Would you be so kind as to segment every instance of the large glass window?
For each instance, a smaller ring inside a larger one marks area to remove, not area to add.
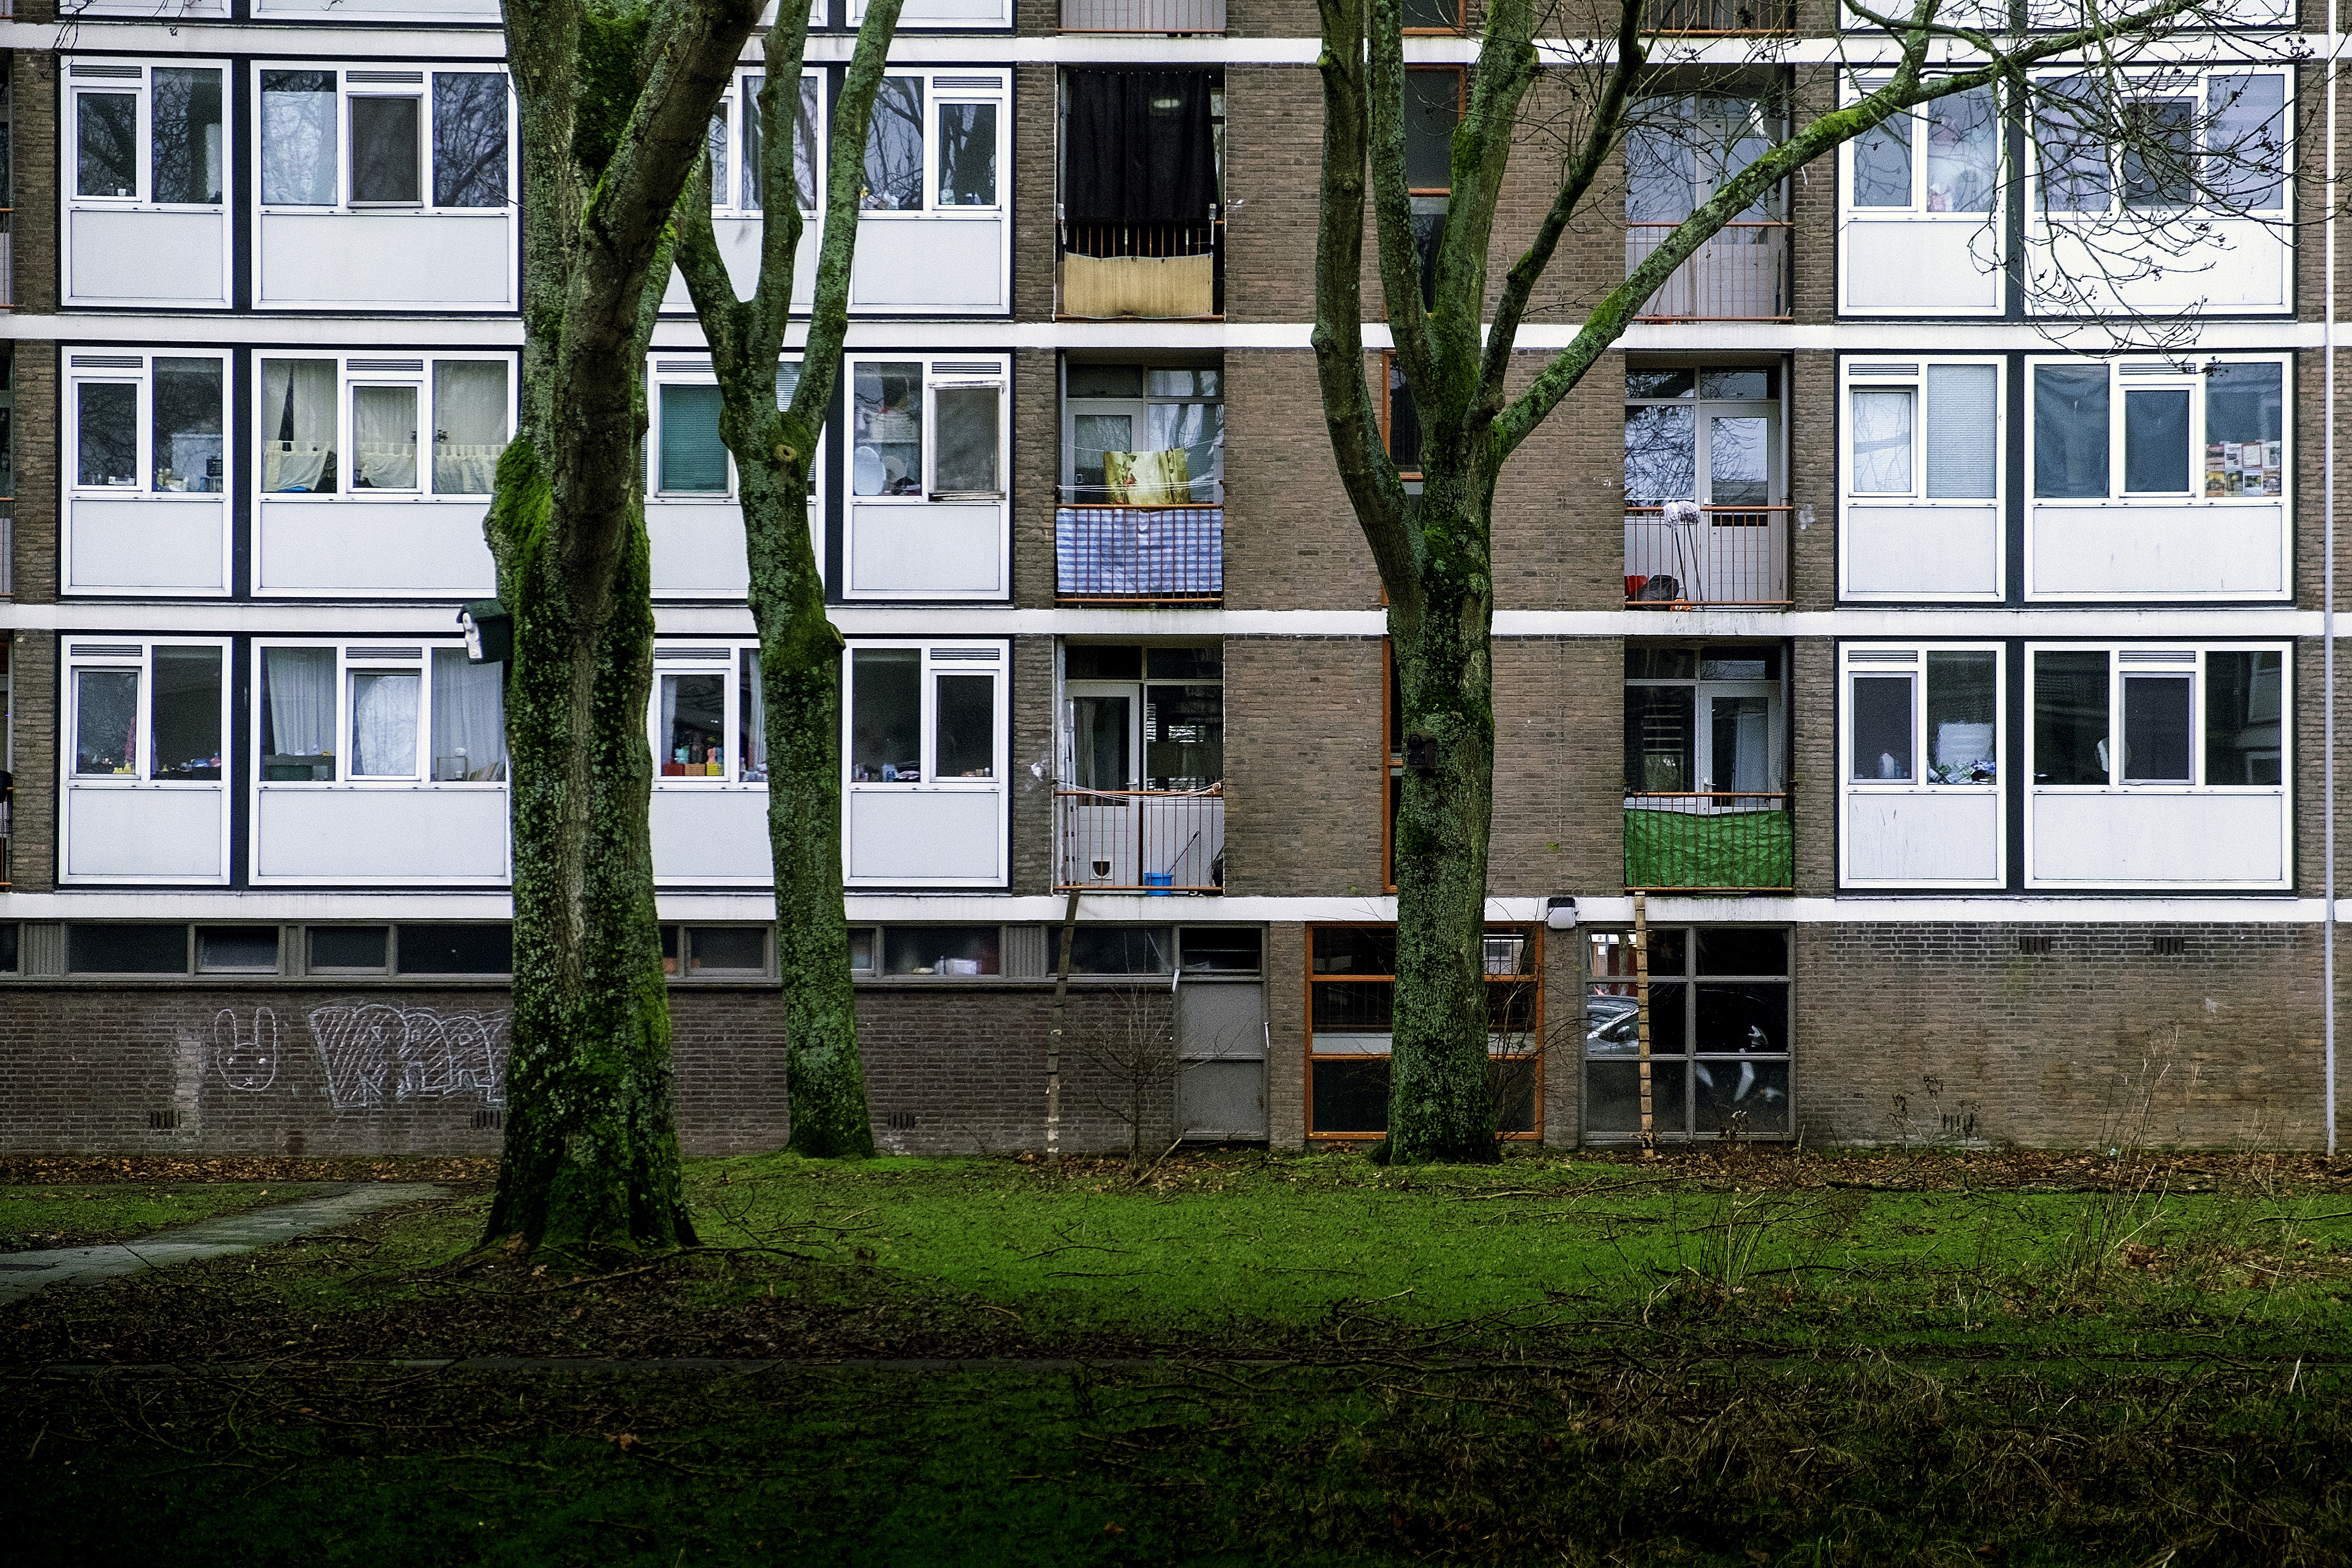
[[[2034,495],[2042,500],[2200,496],[2210,500],[2280,497],[2285,482],[2284,363],[2278,359],[2188,365],[2161,361],[2039,363],[2032,367]]]
[[[856,362],[852,381],[852,493],[860,496],[917,496],[923,492],[923,365],[918,362]]]
[[[1308,1130],[1310,1137],[1346,1139],[1378,1135],[1387,1131],[1396,959],[1395,930],[1390,926],[1330,925],[1308,927]],[[1490,1070],[1496,1131],[1503,1136],[1535,1136],[1540,1132],[1542,1011],[1540,930],[1533,928],[1488,927],[1484,941],[1483,962],[1488,1004]]]
[[[2001,137],[1995,94],[1987,87],[1951,94],[1887,118],[1851,143],[1849,200],[1855,208],[1936,213],[1984,214],[1992,210],[1999,186]]]
[[[2096,649],[2039,649],[2033,655],[2034,784],[2052,786],[2166,785],[2212,788],[2279,786],[2284,780],[2284,654],[2270,649],[2155,649],[2124,647]]]
[[[851,784],[944,784],[1000,779],[1004,740],[1002,647],[981,645],[940,645],[929,647],[854,647],[850,652],[845,773]]]
[[[70,192],[76,201],[136,201],[166,205],[217,205],[222,203],[224,157],[223,72],[218,67],[145,66],[79,60],[68,67],[68,121],[70,132]]]
[[[222,72],[213,68],[158,68],[152,72],[152,200],[161,204],[218,205],[223,199]]]
[[[939,435],[932,490],[941,496],[1002,497],[1003,482],[999,468],[1000,436],[1003,388],[1000,383],[941,384],[934,393]]]
[[[1924,784],[1931,785],[1990,785],[1999,778],[1999,653],[1990,648],[1872,649],[1854,649],[1849,656],[1848,779],[1856,784]]]
[[[912,648],[856,649],[851,656],[851,741],[848,775],[855,782],[916,782],[920,780],[920,649]]]
[[[1623,482],[1626,505],[1643,510],[1681,499],[1719,508],[1767,506],[1776,502],[1781,488],[1778,365],[1627,369]]]
[[[485,496],[494,489],[497,464],[511,430],[510,361],[455,358],[376,359],[262,359],[257,434],[263,494],[372,494],[383,492],[446,496]]]
[[[432,721],[433,779],[436,782],[497,782],[506,777],[506,752],[503,721],[503,665],[471,663],[464,648],[437,648],[432,651]]]
[[[427,206],[461,210],[507,207],[510,201],[509,90],[502,72],[356,68],[261,70],[261,195],[265,206]]]
[[[1647,1032],[1648,1131],[1662,1140],[1734,1132],[1775,1138],[1792,1132],[1790,1062],[1791,1022],[1790,932],[1784,928],[1650,928],[1646,933],[1646,986],[1633,931],[1587,932],[1589,986],[1585,1003],[1585,1131],[1588,1136],[1640,1136],[1643,1128],[1643,1034]]]
[[[1902,363],[1861,361],[1848,372],[1848,493],[1857,497],[1920,497],[1929,500],[1989,500],[1998,493],[2000,439],[2000,367],[1990,363]]]
[[[502,361],[444,361],[435,363],[433,381],[434,419],[433,488],[442,494],[489,494],[495,488],[497,462],[509,437],[509,363]]]
[[[261,74],[261,198],[264,205],[332,205],[338,196],[338,73],[315,70],[264,70]]]
[[[79,778],[110,777],[176,782],[218,782],[222,777],[224,651],[218,645],[165,645],[102,649],[111,662],[102,665],[75,662],[67,682],[72,703],[72,773]]]
[[[264,784],[347,782],[460,784],[502,783],[506,776],[501,666],[471,664],[461,647],[279,646],[259,649],[258,776]]]
[[[813,215],[818,207],[822,142],[819,129],[823,122],[820,78],[813,74],[802,77],[799,95],[793,105],[792,153],[795,198],[801,212]],[[740,205],[746,211],[762,211],[764,200],[764,133],[760,95],[764,87],[764,77],[755,74],[741,78],[742,126]],[[714,205],[725,205],[729,186],[716,173],[724,166],[723,158],[714,164]],[[722,127],[730,104],[722,103],[719,115]]]
[[[436,72],[433,77],[433,205],[454,208],[501,207],[507,205],[509,155],[507,78],[500,74],[472,72]]]
[[[2042,205],[2050,212],[2103,215],[2118,210],[2158,213],[2188,210],[2230,213],[2274,212],[2285,205],[2287,79],[2284,72],[2184,72],[2126,78],[2120,100],[2110,83],[2077,76],[2040,82],[2032,126]]]
[[[900,211],[923,209],[925,203],[925,82],[920,77],[886,76],[874,100],[864,161],[865,186],[859,205],[866,210]]]
[[[226,363],[217,356],[155,356],[75,353],[68,357],[68,405],[72,413],[70,482],[79,489],[146,489],[157,493],[220,493],[225,483]]]
[[[1064,368],[1064,498],[1076,502],[1143,505],[1212,504],[1220,500],[1224,432],[1222,370],[1074,363]]]

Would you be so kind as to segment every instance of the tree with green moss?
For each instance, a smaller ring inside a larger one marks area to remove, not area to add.
[[[709,344],[722,399],[720,433],[739,468],[767,751],[768,804],[793,1150],[820,1157],[874,1153],[858,1041],[843,897],[840,746],[843,640],[827,616],[822,572],[806,527],[813,459],[838,377],[846,323],[867,130],[902,0],[871,0],[833,118],[823,226],[804,353],[789,400],[781,400],[779,371],[803,223],[792,126],[807,32],[806,15],[782,6],[765,40],[761,122],[779,130],[762,139],[760,190],[762,217],[758,275],[751,299],[739,299],[711,228],[708,164],[680,207],[677,258]]]
[[[1494,608],[1491,507],[1501,469],[1698,247],[1799,171],[1919,103],[1990,87],[2005,96],[2016,123],[2058,127],[2104,171],[2120,148],[2126,177],[2229,196],[2215,160],[2284,166],[2280,148],[2215,148],[2202,127],[2147,108],[2142,72],[2167,63],[2162,46],[2185,31],[2231,25],[2220,0],[2162,0],[2137,8],[2084,7],[2085,26],[2035,34],[2005,6],[1917,0],[1908,12],[1884,16],[1852,0],[1846,9],[1874,30],[1876,83],[1736,169],[1590,310],[1579,331],[1524,386],[1511,386],[1512,355],[1536,289],[1579,214],[1612,169],[1664,69],[1725,69],[1723,48],[1665,43],[1644,26],[1654,0],[1625,0],[1599,13],[1612,40],[1543,58],[1534,31],[1561,15],[1528,0],[1493,0],[1450,153],[1450,195],[1423,252],[1406,161],[1405,0],[1319,0],[1324,113],[1313,344],[1328,435],[1347,495],[1379,570],[1402,699],[1406,768],[1394,832],[1399,940],[1388,1135],[1380,1157],[1409,1162],[1489,1160],[1496,1154],[1483,948],[1495,735],[1489,647]],[[1386,449],[1367,375],[1360,278],[1368,184],[1384,316],[1421,429],[1421,489],[1413,495]],[[1549,205],[1488,306],[1489,264],[1496,216],[1514,153],[1557,160]],[[2147,233],[2128,200],[2101,254],[2126,259]],[[1544,78],[1555,90],[1538,123],[1529,96]],[[1773,39],[1760,39],[1749,64],[1777,65]],[[2173,221],[2172,245],[2194,244],[2194,226]]]
[[[694,1240],[682,1195],[671,1089],[670,1026],[657,931],[648,822],[652,765],[645,733],[655,631],[644,511],[645,354],[675,247],[670,218],[703,150],[709,119],[758,17],[759,1],[505,0],[506,42],[520,111],[523,343],[517,434],[500,458],[486,529],[514,640],[506,715],[512,813],[513,997],[504,1155],[487,1235],[579,1256],[665,1248]]]

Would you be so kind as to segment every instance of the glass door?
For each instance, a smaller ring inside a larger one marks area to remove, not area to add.
[[[1139,683],[1074,681],[1066,686],[1064,789],[1072,793],[1065,815],[1066,874],[1119,888],[1139,885],[1139,803],[1127,795],[1139,786],[1142,744],[1142,690]]]

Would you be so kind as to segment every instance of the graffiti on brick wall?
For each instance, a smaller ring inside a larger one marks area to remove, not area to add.
[[[258,1006],[251,1011],[249,1021],[241,1022],[236,1008],[222,1008],[214,1018],[205,1065],[233,1091],[257,1094],[269,1089],[276,1081],[282,1063],[282,1029],[272,1009]]]
[[[478,1094],[487,1106],[502,1106],[509,1016],[508,1010],[482,1013],[402,1007],[382,1003],[332,1004],[311,1010],[308,1018],[331,1102],[338,1114],[380,1110],[388,1104]]]

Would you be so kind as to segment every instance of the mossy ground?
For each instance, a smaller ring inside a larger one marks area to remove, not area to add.
[[[113,1184],[103,1185],[0,1185],[0,1251],[90,1246],[126,1240],[177,1226],[314,1194],[317,1186],[298,1183],[261,1184],[173,1182],[163,1184]]]
[[[20,1449],[12,1520],[42,1562],[1130,1563],[1134,1562],[2329,1563],[2351,1558],[2352,1205],[2343,1173],[2316,1162],[1745,1158],[1640,1162],[1516,1158],[1499,1166],[1381,1171],[1355,1158],[1185,1155],[1137,1184],[1118,1164],[739,1159],[688,1167],[701,1252],[584,1279],[509,1255],[454,1266],[478,1239],[483,1195],[368,1219],[323,1240],[35,1299],[0,1315]],[[540,1365],[402,1370],[393,1358],[527,1357]],[[616,1366],[613,1358],[724,1357],[728,1369]],[[37,1369],[168,1362],[183,1375]]]

